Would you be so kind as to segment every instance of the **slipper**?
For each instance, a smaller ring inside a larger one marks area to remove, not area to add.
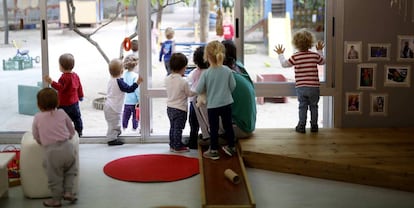
[[[43,205],[46,207],[60,207],[63,205],[60,203],[56,204],[52,203],[55,201],[51,200],[45,200],[47,201],[43,201]]]

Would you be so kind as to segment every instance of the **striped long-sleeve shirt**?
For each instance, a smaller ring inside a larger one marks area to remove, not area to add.
[[[318,53],[310,51],[297,52],[291,56],[287,61],[283,54],[279,54],[279,59],[282,67],[290,67],[294,66],[295,71],[295,75],[296,87],[319,87],[320,83],[319,81],[318,70],[317,65],[321,65],[325,63],[325,59],[324,59],[322,50],[318,50]]]

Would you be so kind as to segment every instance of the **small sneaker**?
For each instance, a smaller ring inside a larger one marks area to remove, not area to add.
[[[209,150],[211,149],[208,150],[203,153],[203,157],[206,158],[208,158],[214,160],[218,160],[220,158],[219,154],[217,150]]]
[[[181,153],[188,152],[191,150],[187,147],[183,146],[184,147],[174,148],[170,148],[170,151],[176,153]]]
[[[118,145],[122,145],[125,143],[121,140],[119,139],[115,139],[110,141],[109,141],[106,143],[110,146]]]
[[[318,132],[318,125],[316,124],[312,124],[311,127],[311,132]]]
[[[230,147],[227,145],[225,146],[223,146],[222,149],[227,155],[232,156],[236,154],[236,148],[234,147]]]
[[[297,125],[295,129],[296,132],[301,133],[306,133],[305,126],[306,125]]]

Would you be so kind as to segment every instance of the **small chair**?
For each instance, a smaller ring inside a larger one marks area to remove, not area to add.
[[[42,146],[37,143],[33,137],[32,132],[26,132],[23,136],[21,142],[20,165],[20,169],[21,185],[24,195],[29,198],[44,198],[51,197],[51,193],[48,187],[48,180],[45,171],[43,167],[44,149]],[[76,163],[79,170],[79,138],[76,132],[76,134],[70,141],[75,144],[75,149],[77,153]],[[75,182],[73,191],[76,193],[78,192],[79,182],[79,174],[75,178]]]

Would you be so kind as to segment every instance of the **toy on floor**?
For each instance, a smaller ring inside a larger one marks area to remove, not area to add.
[[[3,70],[21,70],[29,68],[33,68],[33,60],[37,63],[41,62],[40,61],[40,56],[36,56],[35,58],[30,57],[28,49],[22,50],[21,48],[22,44],[16,40],[12,40],[13,45],[17,50],[15,56],[6,60],[3,59]],[[26,42],[25,40],[22,42]]]

